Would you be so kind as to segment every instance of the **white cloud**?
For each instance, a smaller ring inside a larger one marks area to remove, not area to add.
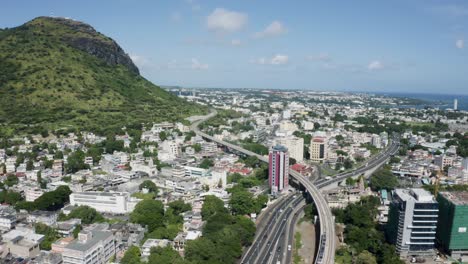
[[[243,44],[241,40],[237,39],[232,39],[230,44],[233,46],[241,46]]]
[[[226,33],[235,32],[240,30],[248,23],[248,18],[247,14],[239,12],[231,11],[227,10],[223,8],[217,8],[207,17],[206,22],[208,29],[221,33]]]
[[[204,64],[199,62],[198,59],[194,58],[192,58],[191,61],[192,65],[191,63],[191,68],[195,70],[205,70],[209,68],[208,64]]]
[[[384,69],[384,66],[382,62],[377,60],[374,60],[369,63],[367,68],[369,69],[367,70],[374,71]]]
[[[313,61],[328,62],[332,60],[328,53],[321,53],[317,55],[308,56],[307,59]]]
[[[287,32],[287,30],[285,26],[279,21],[274,21],[266,27],[263,31],[255,33],[254,36],[255,38],[259,38],[270,37],[281,35]]]
[[[460,40],[456,40],[455,45],[458,49],[463,49],[465,44],[463,39],[458,39]]]
[[[172,12],[170,19],[172,22],[176,22],[177,23],[182,21],[182,15],[178,12],[174,12],[173,14]]]
[[[288,55],[278,54],[270,58],[266,58],[264,57],[253,60],[251,62],[256,64],[265,65],[283,65],[288,63],[289,59]]]

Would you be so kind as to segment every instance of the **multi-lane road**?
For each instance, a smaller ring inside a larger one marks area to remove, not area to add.
[[[289,170],[290,176],[300,183],[304,187],[306,191],[313,199],[317,209],[319,221],[320,231],[317,255],[314,263],[319,264],[330,264],[334,263],[335,247],[336,247],[334,221],[331,211],[324,197],[318,189],[353,176],[361,174],[373,169],[384,163],[389,157],[398,151],[398,141],[394,139],[391,146],[387,150],[371,160],[364,166],[352,172],[340,174],[333,178],[328,180],[318,180],[315,185],[308,179],[299,173],[293,170]],[[242,259],[242,263],[272,263],[276,257],[279,262],[282,254],[273,254],[276,246],[277,253],[281,252],[281,246],[278,251],[279,240],[284,233],[287,221],[290,218],[296,203],[293,207],[288,207],[280,213],[285,221],[279,221],[267,222],[269,227],[264,230],[271,230],[271,234],[257,236],[254,243],[247,252]],[[264,156],[262,156],[238,146],[215,138],[199,130],[198,125],[202,122],[216,115],[217,111],[213,111],[208,115],[201,117],[196,121],[192,123],[192,129],[197,135],[245,155],[257,157],[260,160],[268,163],[268,159]],[[266,240],[273,234],[273,241]],[[270,217],[268,221],[273,221]],[[278,210],[275,215],[279,214]],[[262,261],[256,262],[260,259]]]
[[[376,156],[371,159],[364,165],[352,171],[339,174],[329,179],[320,179],[314,182],[314,183],[318,188],[322,188],[334,183],[343,181],[347,178],[360,175],[379,167],[388,160],[388,158],[397,153],[399,148],[399,141],[398,136],[394,135],[390,145],[385,151],[381,152]]]

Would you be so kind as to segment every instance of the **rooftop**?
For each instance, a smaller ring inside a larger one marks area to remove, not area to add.
[[[423,189],[419,188],[414,188],[410,189],[396,189],[395,192],[402,200],[407,201],[413,200],[414,201],[420,203],[430,203],[435,202],[433,195],[429,192]]]
[[[69,243],[65,248],[78,251],[86,251],[88,250],[101,241],[106,239],[113,235],[112,234],[111,232],[101,231],[89,231],[93,233],[92,234],[91,238],[87,239],[85,243],[84,243],[78,239],[76,239]]]
[[[275,151],[287,152],[288,150],[285,146],[279,145],[277,145],[273,147],[272,150]]]
[[[460,191],[456,192],[440,192],[439,194],[444,197],[451,202],[456,205],[468,205],[468,191]]]

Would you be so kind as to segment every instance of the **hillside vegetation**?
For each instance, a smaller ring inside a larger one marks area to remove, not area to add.
[[[129,57],[116,42],[100,33],[87,24],[64,18],[39,17],[16,28],[0,30],[0,133],[9,134],[20,132],[39,133],[48,130],[79,128],[100,133],[125,126],[133,126],[156,121],[175,121],[190,115],[205,113],[206,109],[198,105],[190,103],[167,92],[143,78]]]

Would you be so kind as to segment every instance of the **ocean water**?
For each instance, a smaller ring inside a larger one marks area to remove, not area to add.
[[[421,107],[428,106],[433,107],[437,107],[440,109],[445,109],[449,108],[453,109],[454,105],[454,99],[458,99],[458,110],[463,110],[468,111],[468,95],[463,95],[441,94],[434,94],[412,93],[379,93],[381,94],[390,96],[395,97],[403,97],[423,100],[428,102],[428,104],[420,106]]]

